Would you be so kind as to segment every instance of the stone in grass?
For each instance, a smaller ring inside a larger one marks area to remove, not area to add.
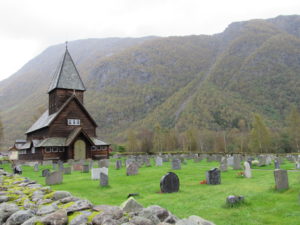
[[[44,224],[51,224],[60,225],[64,225],[68,224],[68,220],[67,211],[64,209],[60,209],[53,213],[47,215],[41,218],[40,222]]]
[[[29,210],[21,210],[19,211],[18,211],[12,214],[7,220],[5,224],[8,225],[17,225],[21,224],[25,221],[29,219],[34,216],[32,212]]]
[[[287,170],[276,169],[274,170],[275,184],[275,189],[278,190],[282,190],[287,189],[289,188],[288,175]]]
[[[198,216],[193,215],[189,217],[190,218],[179,220],[177,223],[176,221],[176,225],[215,225],[214,223],[206,220]]]
[[[227,197],[226,200],[226,204],[227,206],[232,207],[240,205],[242,203],[244,203],[244,196],[237,196],[231,195]]]
[[[143,206],[136,201],[135,200],[133,197],[130,197],[130,198],[121,204],[121,206],[120,206],[123,211],[128,212],[138,212],[142,210],[143,208]]]
[[[63,180],[63,176],[62,172],[56,171],[52,173],[51,173],[47,176],[46,177],[46,182],[45,180],[46,185],[48,185],[61,184]]]

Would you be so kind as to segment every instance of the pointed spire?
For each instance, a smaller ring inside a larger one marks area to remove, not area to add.
[[[78,90],[84,91],[86,90],[84,85],[81,79],[77,69],[68,50],[68,42],[66,42],[66,47],[65,52],[62,59],[59,64],[56,71],[55,72],[49,88],[48,93],[57,88],[65,89]]]

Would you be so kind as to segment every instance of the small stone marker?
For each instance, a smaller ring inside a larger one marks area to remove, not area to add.
[[[122,167],[122,160],[118,160],[117,159],[116,164],[115,166],[117,170],[121,169]]]
[[[83,165],[82,168],[82,173],[89,173],[89,165]]]
[[[37,162],[34,166],[34,171],[37,172],[39,171],[38,163]]]
[[[224,155],[221,159],[220,166],[220,171],[222,172],[226,172],[228,168],[227,165],[227,159]]]
[[[162,193],[169,193],[178,192],[180,184],[178,176],[174,173],[173,172],[169,172],[161,178],[160,183],[160,188]]]
[[[288,177],[287,170],[276,169],[274,170],[275,184],[275,189],[277,190],[288,189],[289,187]]]
[[[218,168],[214,168],[206,172],[206,180],[207,184],[215,185],[220,184],[221,184],[221,177],[220,170]]]
[[[156,166],[162,166],[163,164],[163,159],[162,158],[158,156],[157,158],[156,156],[156,160],[155,163],[156,161]]]
[[[275,169],[280,169],[280,164],[278,159],[275,159],[274,161],[274,165]]]
[[[246,178],[251,178],[252,177],[250,165],[246,160],[244,163],[244,174]]]
[[[73,164],[73,170],[76,171],[82,171],[82,164],[78,163],[74,163],[76,164]]]
[[[47,176],[46,177],[46,178],[45,182],[47,186],[48,185],[61,184],[63,180],[63,176],[62,172],[58,171],[56,171],[51,173]]]
[[[226,200],[226,204],[230,207],[232,207],[238,204],[240,204],[244,202],[244,196],[237,196],[231,195],[227,197]]]
[[[129,176],[138,174],[138,165],[134,162],[133,162],[129,164],[126,169],[126,175]]]
[[[109,159],[103,159],[99,160],[98,164],[99,168],[106,167],[108,168],[109,166]]]
[[[151,167],[151,163],[149,158],[145,158],[144,161],[146,167]]]
[[[71,174],[71,167],[65,167],[64,170],[64,174]]]
[[[92,168],[91,171],[91,179],[94,180],[99,180],[100,178],[100,176],[101,168]]]
[[[103,168],[99,168],[101,169],[100,174],[100,186],[108,186],[108,168],[104,167]]]
[[[46,169],[42,170],[42,177],[45,177],[49,175],[50,174],[50,170],[49,169]]]
[[[172,162],[172,169],[175,170],[180,170],[181,168],[181,160],[179,159],[173,159]]]

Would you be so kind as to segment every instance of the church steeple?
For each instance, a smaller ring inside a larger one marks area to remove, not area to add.
[[[65,52],[54,74],[50,86],[48,90],[49,98],[49,115],[54,113],[59,110],[59,109],[64,103],[67,99],[73,95],[76,95],[83,105],[83,92],[86,90],[78,71],[70,54],[68,50],[67,41],[66,46]]]

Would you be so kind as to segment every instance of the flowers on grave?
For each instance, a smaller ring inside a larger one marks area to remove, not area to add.
[[[239,172],[237,173],[237,177],[245,177],[244,171]]]
[[[201,182],[200,180],[200,184],[207,184],[207,181],[206,180],[202,180]]]

